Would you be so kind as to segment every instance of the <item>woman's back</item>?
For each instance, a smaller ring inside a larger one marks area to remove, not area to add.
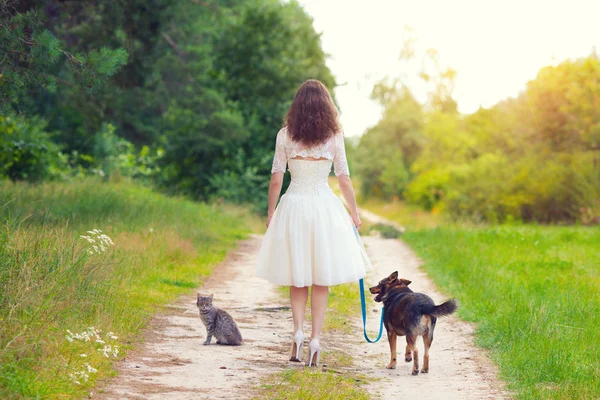
[[[293,180],[295,175],[299,178],[294,172],[291,167],[290,160],[302,160],[306,162],[313,162],[317,161],[328,160],[333,163],[335,175],[349,175],[349,170],[345,150],[343,133],[337,133],[331,136],[325,142],[315,145],[306,145],[302,142],[294,141],[285,126],[277,134],[275,155],[273,161],[271,173],[286,171],[286,164],[289,164]],[[327,174],[328,175],[331,168],[331,162]],[[294,168],[297,173],[299,168]]]

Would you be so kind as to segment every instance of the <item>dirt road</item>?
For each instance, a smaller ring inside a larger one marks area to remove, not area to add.
[[[139,351],[130,353],[119,365],[120,375],[103,388],[94,398],[111,399],[245,399],[255,395],[256,384],[263,377],[290,367],[303,368],[300,364],[287,362],[291,335],[291,314],[287,303],[273,286],[255,276],[255,263],[261,237],[254,236],[239,245],[216,270],[199,291],[214,294],[214,305],[225,309],[235,318],[244,337],[244,345],[236,347],[214,345],[204,346],[205,330],[199,318],[194,296],[184,296],[164,313],[156,316],[147,332],[145,343]],[[411,375],[411,364],[403,363],[403,340],[399,339],[399,362],[396,370],[385,369],[390,357],[385,332],[380,343],[368,344],[363,340],[359,304],[357,310],[353,335],[327,334],[322,341],[322,347],[346,352],[353,357],[354,365],[340,372],[356,372],[376,379],[366,386],[375,399],[494,399],[507,398],[495,368],[482,351],[473,346],[473,328],[453,317],[439,319],[432,348],[429,374]],[[364,240],[374,268],[365,281],[368,286],[397,269],[400,275],[413,281],[411,289],[428,293],[438,303],[445,299],[419,268],[419,260],[402,241],[365,236]],[[373,332],[377,328],[380,306],[368,299],[369,329]],[[418,340],[420,352],[422,358],[422,342]]]

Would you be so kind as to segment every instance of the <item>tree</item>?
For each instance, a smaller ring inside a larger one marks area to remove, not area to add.
[[[113,50],[106,47],[90,50],[85,53],[72,53],[66,50],[63,45],[49,30],[44,27],[45,15],[32,5],[29,7],[16,1],[8,0],[0,4],[0,10],[2,17],[0,21],[0,52],[2,58],[0,62],[0,112],[4,114],[22,111],[23,99],[29,91],[44,90],[55,94],[59,84],[87,93],[92,93],[118,71],[127,62],[127,52],[120,48]],[[56,73],[62,65],[65,69],[62,74]]]
[[[390,84],[381,82],[374,87],[372,97],[380,102],[384,107],[382,118],[378,124],[369,130],[362,136],[356,152],[356,170],[362,180],[361,193],[366,196],[376,194],[388,198],[395,196],[402,196],[404,188],[410,177],[409,170],[413,162],[418,158],[423,146],[423,116],[420,105],[405,86],[401,86],[397,81]]]

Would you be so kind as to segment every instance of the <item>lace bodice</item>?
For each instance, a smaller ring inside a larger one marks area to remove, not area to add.
[[[345,149],[344,138],[342,133],[337,133],[320,145],[311,147],[307,147],[301,143],[293,141],[289,135],[286,128],[282,128],[277,135],[275,153],[271,172],[285,172],[288,160],[298,157],[319,159],[322,158],[333,161],[334,171],[336,176],[343,175],[349,175],[349,171]]]

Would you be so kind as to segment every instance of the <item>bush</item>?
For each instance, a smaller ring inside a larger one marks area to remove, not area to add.
[[[158,149],[153,153],[148,146],[143,146],[139,153],[132,143],[116,135],[114,126],[109,123],[104,123],[94,139],[94,154],[93,159],[95,168],[90,169],[92,172],[106,178],[118,179],[123,176],[130,177],[149,177],[153,176],[160,170],[157,162],[163,153],[162,149]]]
[[[373,231],[379,232],[382,237],[388,239],[393,239],[398,238],[402,235],[404,231],[397,228],[391,225],[379,223],[378,223],[374,225],[373,225],[370,230],[375,230]]]
[[[29,119],[0,116],[0,177],[8,178],[14,181],[22,180],[33,181],[38,181],[42,179],[51,179],[63,176],[68,170],[65,156],[60,152],[60,148],[52,141],[49,133],[45,131],[46,124],[43,120],[35,118]]]
[[[230,168],[219,174],[212,175],[209,179],[213,199],[221,199],[238,204],[248,204],[252,205],[254,211],[265,214],[266,212],[269,180],[265,179],[264,175],[260,175],[259,168],[246,166],[244,160],[244,154],[241,148],[233,159]]]
[[[445,209],[454,217],[464,217],[491,222],[502,222],[508,220],[536,221],[545,223],[554,222],[576,222],[583,217],[582,213],[593,216],[599,213],[597,201],[600,196],[600,169],[594,166],[594,155],[589,152],[579,152],[574,154],[555,153],[551,156],[531,154],[511,162],[507,157],[493,154],[485,154],[474,162],[462,168],[455,168],[450,175],[449,189],[446,196],[442,201]]]

